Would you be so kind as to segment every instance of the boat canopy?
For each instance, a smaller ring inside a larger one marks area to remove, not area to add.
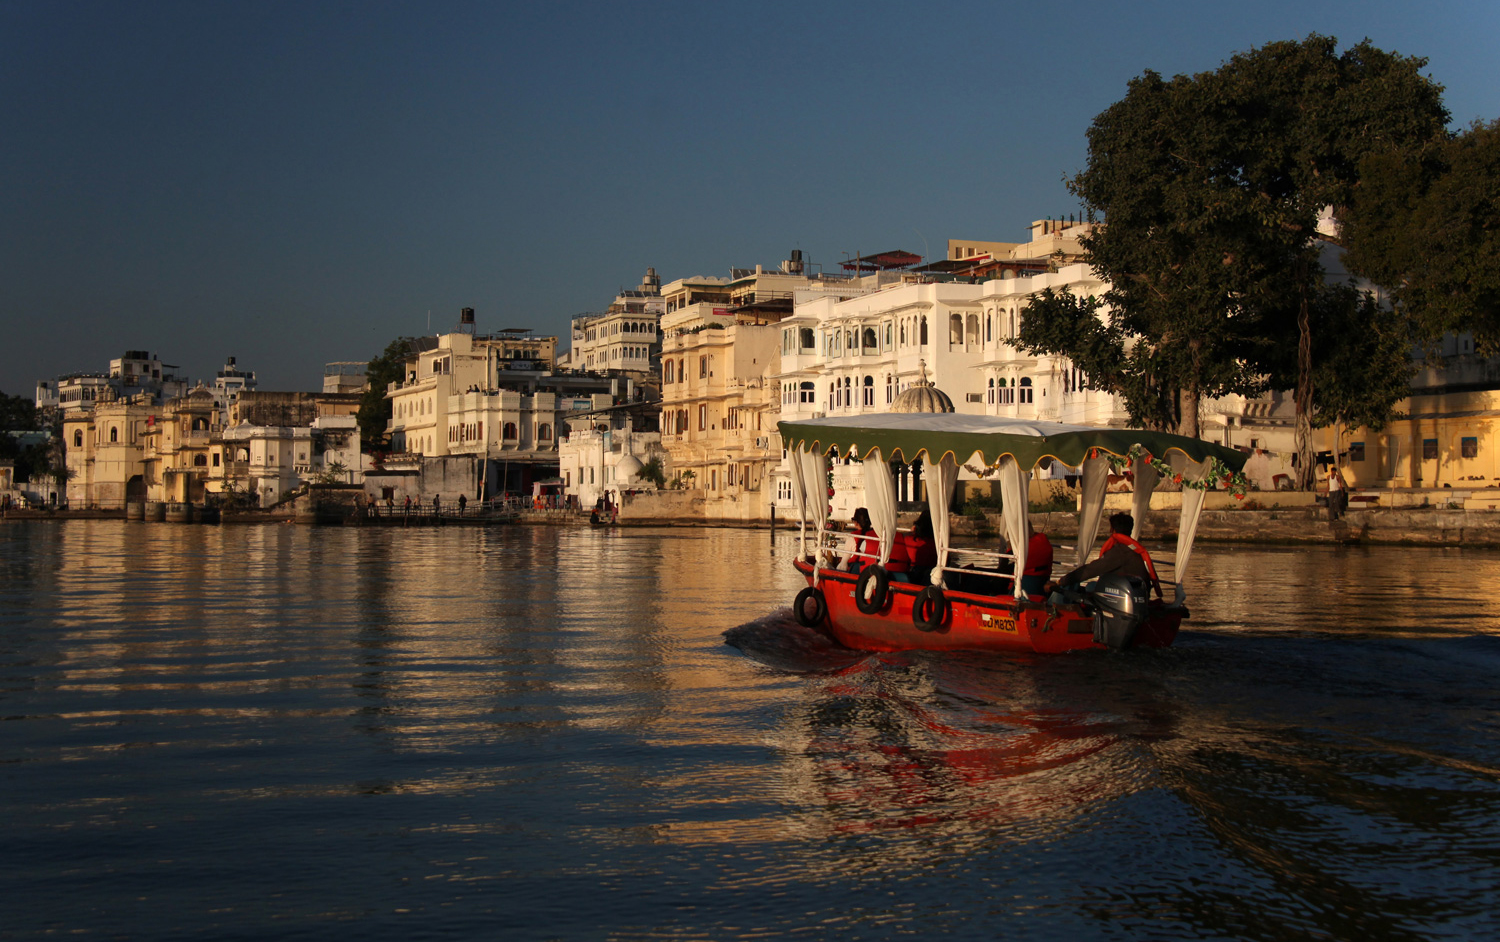
[[[1178,451],[1195,463],[1212,456],[1237,472],[1249,457],[1240,452],[1191,437],[1134,429],[1090,427],[1050,422],[953,413],[879,414],[779,422],[779,428],[788,451],[805,450],[826,454],[835,446],[841,455],[861,455],[876,448],[889,460],[915,461],[925,456],[928,464],[938,464],[945,455],[952,455],[955,461],[967,461],[977,453],[985,466],[997,466],[1002,456],[1011,455],[1026,470],[1048,457],[1077,468],[1094,449],[1124,458],[1136,443],[1156,457],[1167,458],[1169,451]]]
[[[998,472],[1005,529],[1017,574],[1023,572],[1030,529],[1028,496],[1031,468],[1047,457],[1082,470],[1076,565],[1084,565],[1096,542],[1112,456],[1130,461],[1134,480],[1133,516],[1143,524],[1159,474],[1152,459],[1170,462],[1184,484],[1174,575],[1178,605],[1185,599],[1181,581],[1191,553],[1209,475],[1221,467],[1238,472],[1248,458],[1241,452],[1194,438],[1145,430],[1093,427],[958,413],[888,413],[779,422],[779,429],[789,454],[794,488],[802,519],[802,551],[805,556],[808,516],[819,533],[825,528],[827,513],[824,492],[828,453],[863,459],[868,509],[880,543],[879,563],[888,560],[895,538],[895,496],[888,460],[923,461],[927,469],[927,494],[938,558],[932,573],[933,584],[942,586],[949,555],[948,508],[955,488],[959,463],[975,461]]]

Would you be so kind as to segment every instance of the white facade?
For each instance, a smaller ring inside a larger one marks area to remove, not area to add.
[[[566,492],[577,497],[580,505],[585,508],[594,506],[599,498],[608,493],[615,504],[620,503],[620,491],[628,489],[655,489],[655,484],[641,480],[639,474],[643,466],[654,458],[664,458],[660,434],[655,432],[636,432],[628,426],[622,429],[610,429],[601,423],[601,427],[577,425],[559,445],[559,475],[563,480]]]

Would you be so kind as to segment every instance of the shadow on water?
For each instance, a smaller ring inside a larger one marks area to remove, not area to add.
[[[866,654],[846,650],[779,613],[725,632],[726,641],[768,668],[804,675],[803,697],[787,716],[785,772],[805,829],[830,847],[829,866],[874,880],[892,867],[941,870],[985,858],[1014,867],[1040,864],[1061,853],[1066,873],[1034,872],[1027,881],[1089,923],[1164,937],[1413,939],[1494,935],[1494,889],[1500,882],[1500,701],[1492,682],[1500,663],[1500,636],[1364,637],[1190,631],[1170,650],[1022,657],[983,654]],[[1057,848],[1079,843],[1087,835],[1088,865]]]

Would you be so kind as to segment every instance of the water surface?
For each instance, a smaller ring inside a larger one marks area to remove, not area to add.
[[[1202,547],[1195,556],[1188,628],[1169,650],[1036,658],[850,653],[789,620],[794,539],[761,531],[224,527],[80,521],[0,526],[0,888],[6,937],[265,938],[743,939],[791,936],[1160,939],[1468,939],[1500,936],[1500,697],[1494,692],[1500,651],[1500,553],[1454,549]]]

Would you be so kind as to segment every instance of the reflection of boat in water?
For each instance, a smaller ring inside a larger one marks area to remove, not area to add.
[[[1197,439],[1157,432],[1076,426],[943,412],[893,413],[779,423],[789,454],[802,521],[802,544],[796,566],[809,582],[793,606],[800,623],[824,628],[843,645],[861,650],[950,649],[1001,649],[1051,653],[1093,648],[1162,647],[1171,644],[1187,611],[1181,580],[1189,562],[1205,489],[1244,465],[1243,454]],[[1145,582],[1116,575],[1102,577],[1084,590],[1044,597],[1012,591],[1013,580],[1005,576],[1001,595],[969,589],[979,572],[957,565],[959,552],[949,545],[948,513],[961,461],[994,470],[1000,482],[1004,531],[1014,552],[986,555],[1011,562],[1013,572],[1024,572],[1029,534],[1027,494],[1032,466],[1048,457],[1082,470],[1077,563],[1086,563],[1096,541],[1111,464],[1129,465],[1134,478],[1135,519],[1144,519],[1152,490],[1165,473],[1184,486],[1175,560],[1175,598],[1151,599]],[[936,558],[926,583],[899,582],[886,567],[897,539],[895,488],[888,462],[924,460]],[[867,503],[879,550],[839,544],[828,532],[824,490],[830,452],[862,460]],[[838,558],[858,557],[863,565],[857,574],[836,568]],[[809,553],[808,524],[818,536]]]

